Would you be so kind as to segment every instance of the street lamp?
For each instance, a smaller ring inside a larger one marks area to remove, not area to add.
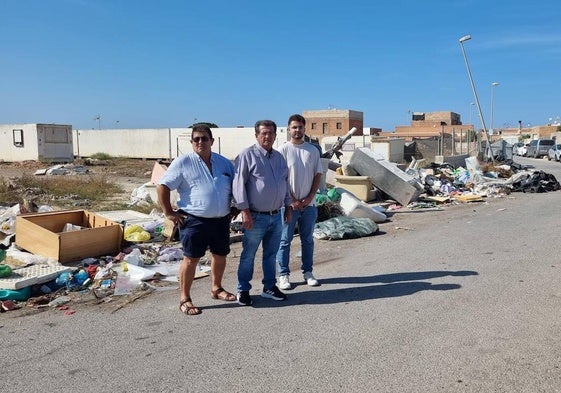
[[[475,103],[471,102],[470,105],[470,124],[473,125],[473,109],[475,105]]]
[[[470,82],[474,96],[475,102],[477,106],[480,119],[486,138],[491,154],[491,159],[493,163],[495,163],[487,129],[481,109],[480,103],[477,94],[475,86],[466,54],[463,43],[471,39],[471,35],[467,35],[460,38],[459,41],[463,55],[466,66],[467,71]]]
[[[94,119],[94,121],[97,121],[98,123],[98,130],[100,130],[101,120],[101,115],[99,114],[98,113]]]
[[[491,85],[491,114],[490,129],[493,130],[494,110],[494,88],[500,84],[497,82],[493,82]]]

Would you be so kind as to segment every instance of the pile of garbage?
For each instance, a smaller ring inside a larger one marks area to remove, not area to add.
[[[36,309],[54,307],[61,307],[68,302],[88,298],[95,301],[112,301],[114,297],[124,295],[135,296],[139,293],[145,293],[171,286],[176,287],[178,282],[177,276],[183,255],[182,245],[164,236],[164,219],[161,213],[154,212],[145,216],[144,223],[122,223],[124,227],[121,251],[116,255],[90,257],[68,264],[63,265],[54,258],[33,254],[19,248],[14,240],[15,232],[15,217],[23,212],[18,204],[7,208],[0,207],[0,297],[0,312],[21,308],[25,306]],[[78,225],[65,224],[63,231],[83,230]],[[203,258],[199,269],[201,273],[209,270]]]
[[[487,163],[480,165],[476,157],[465,158],[466,167],[454,167],[446,163],[439,165],[433,163],[425,168],[408,171],[422,183],[424,192],[423,196],[436,196],[459,197],[469,195],[484,197],[497,197],[508,195],[512,192],[533,192],[537,193],[560,190],[560,185],[554,175],[539,171],[535,171],[516,163],[511,160],[507,160],[498,165]]]
[[[147,244],[133,244],[125,248],[117,256],[103,256],[95,258],[87,258],[77,262],[71,266],[63,266],[53,259],[31,254],[19,249],[14,243],[6,250],[0,250],[0,284],[8,283],[11,288],[0,289],[1,310],[20,308],[25,305],[32,308],[57,307],[72,300],[87,298],[112,302],[114,296],[133,295],[139,292],[151,291],[178,284],[177,276],[183,253],[180,245],[160,243],[149,243]],[[4,301],[10,301],[8,306],[4,307]],[[20,280],[24,286],[19,288],[18,284]],[[204,266],[198,270],[208,271]],[[47,274],[54,271],[57,275]]]

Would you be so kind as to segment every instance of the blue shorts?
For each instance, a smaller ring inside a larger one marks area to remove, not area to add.
[[[212,254],[223,256],[229,255],[230,249],[230,219],[229,215],[221,218],[207,218],[188,215],[184,220],[183,226],[179,228],[180,239],[182,244],[184,257],[197,258],[203,257],[208,248]]]

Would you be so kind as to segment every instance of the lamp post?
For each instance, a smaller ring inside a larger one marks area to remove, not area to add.
[[[470,82],[474,96],[475,102],[477,106],[479,116],[486,138],[491,154],[491,159],[493,163],[495,163],[487,129],[481,109],[480,103],[478,97],[468,61],[464,47],[464,42],[471,39],[471,35],[467,35],[460,38],[459,41],[464,59],[466,66],[467,71]]]
[[[97,121],[98,123],[98,130],[100,130],[101,120],[101,115],[99,114],[98,113],[94,119],[94,121]]]
[[[473,125],[473,109],[475,105],[475,103],[471,102],[470,105],[470,124]]]
[[[496,86],[500,86],[498,82],[492,82],[491,87],[491,114],[490,129],[493,130],[494,112],[494,89]]]

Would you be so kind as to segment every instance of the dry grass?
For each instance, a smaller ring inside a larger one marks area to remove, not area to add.
[[[124,192],[120,186],[109,181],[107,176],[103,175],[52,176],[41,177],[25,174],[19,177],[7,179],[0,177],[0,204],[7,205],[22,203],[26,200],[39,205],[43,204],[65,208],[80,206],[91,208],[111,200],[114,195]]]

